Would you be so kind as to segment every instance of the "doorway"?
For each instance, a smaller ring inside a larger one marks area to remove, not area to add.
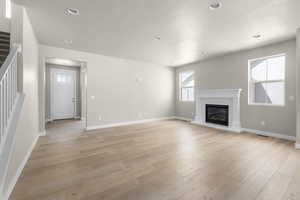
[[[86,125],[86,67],[85,63],[69,60],[54,58],[46,58],[45,73],[45,123],[46,135],[52,137],[59,137],[69,135],[77,135],[84,132]]]
[[[80,95],[79,84],[77,84],[79,81],[79,71],[77,70],[66,69],[50,67],[50,108],[51,108],[50,113],[51,120],[55,120],[70,119],[80,118],[80,114],[79,110],[80,106]]]

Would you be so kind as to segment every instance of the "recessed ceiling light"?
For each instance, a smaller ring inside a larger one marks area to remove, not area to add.
[[[256,39],[261,38],[261,35],[259,34],[251,36]]]
[[[78,9],[74,8],[66,8],[65,12],[67,15],[71,15],[78,16],[80,13]]]
[[[68,45],[72,45],[73,43],[73,41],[71,40],[64,40],[64,44]]]
[[[209,6],[209,9],[212,10],[214,10],[222,7],[222,4],[219,2],[213,2],[215,3],[211,3]]]

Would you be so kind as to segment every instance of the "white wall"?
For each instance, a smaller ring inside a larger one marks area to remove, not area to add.
[[[41,78],[43,75],[45,66],[44,62],[46,57],[53,57],[81,61],[87,63],[87,124],[89,127],[147,119],[167,117],[173,116],[175,112],[174,97],[174,84],[175,80],[174,69],[147,63],[110,57],[94,54],[52,47],[40,45]],[[41,109],[44,109],[45,102],[44,95],[40,95]],[[40,80],[41,86],[41,91],[44,91],[43,86],[44,80]],[[44,111],[41,110],[40,116],[44,116]],[[95,100],[91,99],[91,96],[95,96]],[[101,115],[101,121],[98,120]],[[41,124],[45,123],[41,120]]]
[[[225,89],[242,88],[243,90],[241,94],[241,119],[242,127],[245,128],[277,133],[292,136],[296,136],[296,100],[290,100],[289,97],[296,97],[296,41],[294,40],[284,42],[280,43],[254,49],[235,53],[206,60],[200,62],[177,68],[177,88],[176,90],[178,95],[178,72],[185,70],[194,70],[196,79],[196,87],[203,89]],[[250,59],[273,55],[279,54],[281,53],[286,53],[287,57],[286,70],[286,98],[286,104],[284,107],[268,106],[258,106],[248,105],[248,60]],[[176,111],[176,115],[187,118],[193,118],[193,114],[195,109],[194,103],[178,101],[178,96],[177,94]],[[260,123],[265,120],[265,127]]]
[[[0,0],[0,31],[6,32],[10,32],[10,20],[5,17],[6,13],[6,0]]]
[[[297,70],[297,87],[296,85],[297,91],[297,108],[296,106],[297,112],[297,140],[296,142],[298,146],[296,147],[300,148],[300,28],[298,28],[297,33],[297,41],[296,58],[297,62],[296,66]]]
[[[23,30],[23,39],[22,43],[23,49],[23,91],[25,95],[25,99],[21,113],[20,119],[17,126],[16,136],[10,161],[9,163],[8,174],[6,181],[6,189],[8,189],[15,179],[16,176],[19,169],[22,165],[26,156],[39,135],[38,126],[38,87],[37,83],[38,79],[38,43],[33,30],[29,19],[26,10],[20,7],[17,9],[22,12],[23,17],[21,18],[22,22]]]

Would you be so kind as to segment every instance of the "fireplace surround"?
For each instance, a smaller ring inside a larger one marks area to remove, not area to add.
[[[240,96],[242,89],[196,89],[195,108],[195,117],[192,123],[204,126],[220,129],[237,132],[242,132],[240,120]],[[215,115],[211,120],[207,119],[207,105],[213,105],[220,108],[222,107],[225,108],[220,115],[220,113]],[[224,113],[225,120],[220,116]],[[227,119],[225,118],[227,113]],[[217,120],[220,123],[216,123]],[[227,107],[227,112],[226,110]]]

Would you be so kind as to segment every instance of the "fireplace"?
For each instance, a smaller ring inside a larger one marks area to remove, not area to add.
[[[206,119],[205,117],[206,123],[210,123],[226,126],[230,125],[229,124],[229,106],[227,105],[220,105],[210,104],[206,104]]]
[[[196,102],[195,113],[195,117],[192,123],[213,128],[230,131],[237,132],[242,132],[240,120],[240,99],[241,89],[196,89],[195,92],[196,96],[195,100]],[[216,110],[220,110],[217,113]]]

